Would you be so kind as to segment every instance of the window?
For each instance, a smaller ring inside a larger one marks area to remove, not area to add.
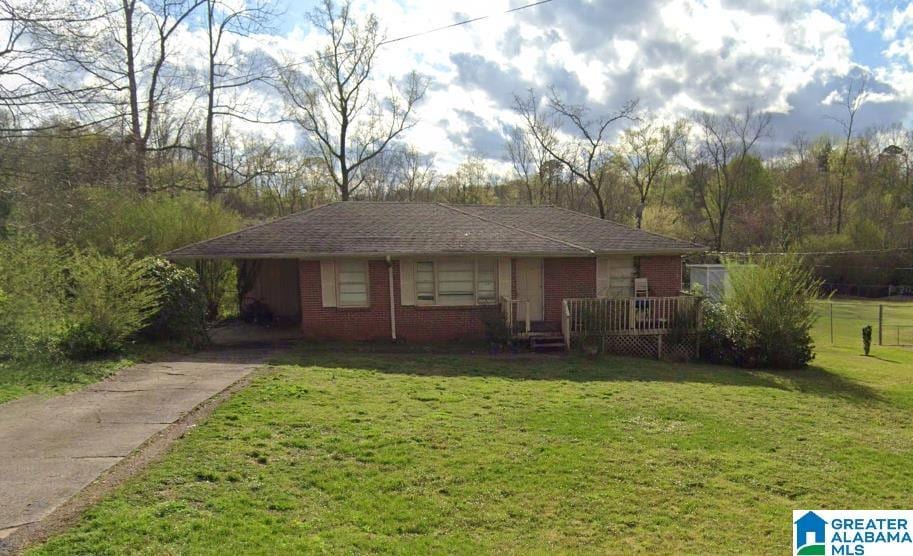
[[[368,306],[368,266],[366,261],[337,261],[337,281],[338,305],[342,307],[350,306],[359,307],[363,307]]]
[[[444,305],[466,305],[473,304],[475,300],[474,289],[474,261],[443,261],[438,264],[437,276],[438,290],[438,303]]]
[[[491,259],[477,260],[477,280],[476,285],[477,299],[479,303],[494,303],[497,301],[496,276],[496,261]]]
[[[416,301],[420,303],[434,303],[435,297],[434,263],[430,262],[416,262],[415,273]]]
[[[467,305],[497,303],[497,262],[493,259],[483,259],[477,260],[465,259],[458,260],[423,261],[415,264],[415,276],[416,303],[426,305]]]

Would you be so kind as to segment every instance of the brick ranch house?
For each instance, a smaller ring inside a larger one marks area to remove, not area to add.
[[[527,336],[569,334],[568,300],[632,299],[636,283],[650,299],[675,298],[681,294],[683,255],[704,250],[700,246],[555,207],[449,205],[440,203],[346,202],[333,203],[174,250],[166,255],[174,260],[233,259],[249,275],[244,300],[266,304],[275,317],[296,322],[305,338],[335,340],[403,340],[411,342],[441,342],[484,337],[483,311],[500,306],[514,332]]]

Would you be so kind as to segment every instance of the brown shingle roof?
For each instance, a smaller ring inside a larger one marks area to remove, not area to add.
[[[171,258],[256,258],[403,255],[494,254],[567,256],[617,253],[684,253],[704,250],[700,245],[665,237],[555,207],[515,207],[450,205],[435,203],[350,202],[333,203],[174,250],[165,255]]]

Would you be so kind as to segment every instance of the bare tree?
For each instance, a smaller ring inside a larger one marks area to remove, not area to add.
[[[550,89],[544,112],[540,107],[539,99],[531,90],[526,97],[514,96],[514,107],[523,119],[530,135],[546,153],[566,167],[568,171],[586,184],[594,198],[600,218],[607,218],[610,196],[605,193],[612,178],[608,165],[610,157],[609,132],[610,126],[621,119],[632,119],[637,106],[637,100],[628,101],[618,112],[593,117],[587,107],[569,104],[562,100],[554,89]],[[568,134],[562,133],[566,129]]]
[[[373,158],[363,166],[362,171],[364,179],[363,185],[358,193],[358,197],[374,201],[383,201],[391,198],[399,180],[400,161],[401,153],[398,146],[390,146]]]
[[[76,35],[84,37],[89,36],[85,30],[95,26],[104,12],[86,13],[78,5],[44,0],[30,1],[0,0],[0,112],[3,118],[1,131],[7,137],[29,135],[44,131],[58,132],[63,121],[59,117],[68,115],[57,109],[71,106],[72,100],[65,94],[71,90],[48,79],[47,70],[59,60],[55,42],[47,40],[57,28],[69,28]],[[70,122],[71,127],[91,127],[93,123]]]
[[[495,200],[494,190],[497,183],[497,178],[490,170],[483,160],[476,158],[467,158],[453,173],[444,177],[435,192],[443,197],[446,202],[461,204],[492,204]]]
[[[134,179],[137,191],[148,192],[147,159],[150,138],[161,110],[180,94],[176,88],[181,76],[169,71],[167,61],[172,52],[172,38],[194,11],[203,4],[203,0],[161,0],[145,3],[134,0],[122,0],[116,3],[112,1],[88,4],[95,12],[89,17],[93,23],[82,28],[67,21],[45,26],[41,37],[46,47],[55,51],[61,73],[83,73],[90,85],[67,89],[66,94],[81,112],[90,114],[93,122],[127,120],[127,134],[133,151]],[[61,80],[72,81],[69,75],[61,75]]]
[[[686,128],[686,123],[680,121],[671,126],[658,125],[654,122],[649,122],[639,127],[626,130],[622,134],[617,157],[620,166],[637,190],[639,202],[636,212],[636,227],[641,228],[644,209],[653,186],[665,176],[674,158],[674,149],[684,136]]]
[[[413,110],[426,91],[427,81],[413,71],[398,85],[394,79],[388,80],[389,92],[385,98],[379,98],[373,89],[371,79],[377,52],[383,41],[377,19],[372,15],[363,21],[356,21],[351,12],[351,0],[345,0],[338,8],[333,0],[325,0],[310,16],[311,24],[327,36],[327,45],[305,62],[306,72],[299,71],[297,65],[288,65],[280,69],[279,89],[286,101],[291,116],[304,131],[308,142],[324,162],[342,200],[348,200],[364,181],[363,166],[382,152],[387,146],[415,123]]]
[[[845,187],[848,170],[848,159],[856,116],[859,109],[865,100],[868,77],[867,72],[863,72],[857,77],[851,77],[848,81],[841,105],[845,110],[845,118],[830,118],[836,121],[843,127],[845,134],[844,148],[841,155],[841,167],[837,191],[836,206],[836,232],[840,233],[842,229],[844,211]]]
[[[298,149],[286,147],[280,150],[272,172],[264,174],[255,180],[255,191],[267,199],[273,207],[275,214],[282,215],[290,214],[300,210],[324,204],[332,199],[332,189],[328,184],[322,161],[317,158],[303,156]]]
[[[418,151],[415,147],[410,145],[403,150],[399,158],[400,190],[405,201],[416,201],[425,192],[431,188],[436,177],[436,172],[433,154],[424,154]]]
[[[205,132],[202,156],[205,169],[206,193],[211,200],[227,187],[229,178],[245,184],[258,176],[245,173],[241,167],[229,163],[215,151],[219,143],[216,126],[219,119],[227,121],[237,119],[258,123],[264,123],[259,114],[252,114],[236,94],[266,80],[269,76],[269,67],[263,58],[254,53],[241,51],[235,39],[264,31],[275,15],[269,5],[261,1],[237,3],[220,0],[205,0],[204,12],[207,41]]]
[[[727,218],[733,203],[746,187],[747,175],[747,164],[757,143],[767,132],[771,119],[768,113],[755,111],[751,106],[740,113],[723,116],[701,113],[696,116],[699,137],[695,146],[691,146],[684,140],[677,154],[679,159],[688,171],[689,184],[701,208],[705,214],[714,238],[714,247],[719,250],[723,249]]]
[[[535,166],[533,151],[533,145],[529,140],[528,135],[524,129],[520,127],[514,127],[511,131],[506,146],[508,153],[514,172],[524,185],[527,193],[527,201],[529,205],[534,205],[534,191],[537,172]]]
[[[522,182],[526,190],[528,205],[543,204],[552,201],[552,191],[554,184],[555,173],[549,170],[549,163],[554,161],[543,146],[523,127],[514,127],[510,133],[506,146],[514,172]]]

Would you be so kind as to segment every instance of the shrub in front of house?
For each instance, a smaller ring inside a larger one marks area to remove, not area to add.
[[[56,345],[61,333],[65,330],[68,302],[66,288],[67,281],[64,251],[54,245],[42,242],[31,236],[21,235],[0,241],[0,288],[4,293],[3,307],[0,311],[0,357],[15,359],[43,356],[56,350]]]
[[[122,341],[91,323],[76,323],[69,327],[60,337],[57,342],[60,352],[70,359],[77,360],[85,360],[90,359],[98,355],[118,351],[123,347]]]
[[[510,330],[504,314],[500,307],[496,305],[483,307],[480,316],[485,332],[485,338],[490,346],[500,348],[506,347],[510,344],[511,336]]]
[[[176,265],[162,258],[151,258],[146,276],[154,282],[161,293],[159,308],[141,332],[142,336],[155,340],[167,340],[179,342],[189,347],[197,347],[206,343],[208,339],[206,328],[207,300],[200,283],[199,277],[193,269]]]
[[[145,327],[156,314],[160,307],[161,287],[148,273],[149,265],[147,260],[136,258],[123,250],[115,255],[105,255],[93,250],[73,251],[68,264],[69,284],[69,326],[59,342],[65,356],[82,359],[122,349],[126,340]]]
[[[180,267],[160,258],[137,258],[125,247],[118,247],[114,254],[105,254],[93,249],[78,249],[58,246],[26,235],[0,241],[0,358],[20,359],[65,357],[83,359],[121,350],[128,341],[140,334],[153,340],[177,340],[191,347],[199,346],[207,340],[205,325],[207,302],[194,269]]]
[[[723,304],[707,303],[704,312],[702,343],[702,356],[709,361],[749,367],[804,368],[814,357],[811,329],[816,319],[814,304],[818,297],[820,284],[804,266],[800,258],[793,256],[762,257],[743,265],[728,265],[730,288]]]
[[[758,365],[758,355],[757,344],[753,332],[747,324],[740,313],[727,304],[706,300],[702,303],[701,356],[704,360],[716,364],[731,365],[743,367],[754,367]]]

